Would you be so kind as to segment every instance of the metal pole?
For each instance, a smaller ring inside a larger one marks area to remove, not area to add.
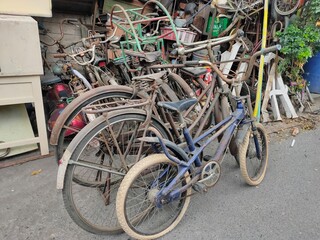
[[[264,56],[262,53],[260,60],[257,89],[256,96],[255,105],[253,115],[259,123],[260,119],[261,97],[262,93],[263,70],[264,66]],[[264,2],[264,17],[263,21],[262,40],[262,44],[261,49],[262,51],[265,47],[266,48],[267,29],[268,19],[268,6],[269,2],[270,1],[266,0]]]

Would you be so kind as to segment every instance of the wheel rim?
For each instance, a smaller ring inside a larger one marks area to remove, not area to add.
[[[182,193],[178,199],[168,203],[161,204],[161,208],[156,206],[155,197],[159,191],[169,184],[172,179],[176,176],[177,168],[173,163],[164,164],[160,163],[161,164],[154,165],[144,170],[133,182],[127,192],[125,203],[125,216],[129,227],[136,232],[147,236],[157,234],[169,228],[179,215],[183,207],[186,200],[186,192]],[[180,186],[185,184],[185,179],[179,182]],[[165,171],[169,174],[164,174]]]
[[[289,15],[296,11],[299,6],[300,2],[299,0],[275,0],[275,9],[278,14],[283,15]]]

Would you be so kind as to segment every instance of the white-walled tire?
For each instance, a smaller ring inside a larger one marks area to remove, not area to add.
[[[123,180],[117,193],[116,206],[118,221],[125,232],[132,237],[139,240],[156,239],[166,234],[175,228],[178,223],[180,222],[186,211],[190,202],[190,198],[191,188],[182,193],[179,199],[179,202],[175,201],[167,204],[163,204],[162,208],[158,208],[152,200],[156,193],[170,182],[176,172],[176,164],[171,161],[163,154],[154,154],[156,155],[151,155],[141,160],[131,168]],[[165,219],[165,209],[178,211],[173,215],[169,214],[172,219]],[[187,176],[188,172],[180,183],[183,185],[187,183],[191,178]],[[131,218],[130,209],[135,212],[138,210],[138,214]],[[135,208],[129,208],[136,205],[130,206],[136,202],[141,203]],[[148,185],[149,183],[153,183],[157,179],[157,185]],[[137,192],[141,184],[141,195]],[[129,197],[132,195],[137,195],[135,199]],[[161,217],[155,220],[156,215]],[[155,178],[153,182],[150,180],[154,177]],[[160,171],[158,176],[156,170]],[[165,172],[169,173],[166,175],[162,174]],[[153,217],[153,221],[149,220]]]

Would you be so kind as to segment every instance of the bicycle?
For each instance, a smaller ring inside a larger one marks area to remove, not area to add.
[[[162,78],[166,79],[166,70],[155,74],[133,78],[131,82],[136,83],[137,88],[142,85],[149,94],[149,98],[135,99],[121,98],[117,101],[105,102],[104,103],[86,106],[82,111],[92,114],[103,113],[79,132],[71,142],[64,154],[58,170],[58,180],[57,184],[59,189],[63,188],[63,196],[65,205],[68,212],[72,219],[81,227],[90,232],[98,234],[106,234],[115,233],[122,231],[118,224],[114,214],[115,193],[122,178],[131,166],[138,160],[137,157],[145,154],[150,151],[150,145],[141,143],[136,140],[138,136],[149,136],[150,132],[144,127],[146,125],[155,127],[163,136],[169,139],[173,139],[172,134],[161,119],[172,119],[168,122],[174,122],[171,115],[161,116],[154,116],[153,113],[164,114],[161,110],[155,110],[155,105],[158,99],[167,99],[163,93],[160,84],[165,84]],[[91,214],[93,211],[97,211],[97,215]],[[146,110],[139,109],[144,105]],[[104,215],[98,214],[103,211]]]
[[[167,115],[161,107],[148,105],[147,110],[140,109],[141,105],[137,104],[132,99],[117,97],[125,105],[119,104],[110,97],[109,101],[97,105],[97,110],[109,112],[97,118],[81,131],[71,142],[61,160],[58,173],[58,189],[63,189],[65,204],[71,217],[81,227],[90,232],[101,234],[113,233],[122,231],[113,214],[114,194],[123,177],[131,166],[143,156],[149,153],[150,145],[144,148],[137,141],[137,137],[153,134],[146,127],[156,125],[164,137],[176,142],[181,142],[181,128],[173,121],[168,121]],[[210,84],[204,86],[202,93],[197,98],[198,102],[184,113],[186,117],[191,113],[199,113],[189,122],[191,131],[198,135],[211,124],[212,111],[215,107],[224,112],[220,120],[229,115],[228,106],[229,108],[228,97],[230,90],[223,82],[232,83],[236,78],[229,79],[218,68],[218,64],[215,60],[211,47],[236,39],[240,34],[235,33],[230,36],[219,39],[213,39],[191,44],[181,43],[178,48],[179,55],[188,54],[200,49],[208,48],[211,62],[203,61],[194,63],[184,62],[177,64],[165,64],[149,65],[145,67],[146,72],[154,72],[147,76],[138,76],[139,80],[147,79],[153,76],[154,81],[160,81],[159,76],[155,77],[160,69],[187,67],[194,67],[200,64],[207,65],[218,75],[217,79],[213,78]],[[97,218],[107,217],[109,222],[101,221],[97,227],[95,220],[87,219],[88,206],[83,206],[85,199],[89,201],[90,211],[97,211]],[[170,73],[178,84],[177,90],[184,89],[184,81],[178,75]],[[259,54],[255,54],[250,60],[248,71],[244,78],[248,78],[255,59]],[[84,188],[85,196],[77,197],[72,189]],[[97,193],[101,202],[89,200],[90,192]],[[126,53],[141,58],[145,56],[139,52],[130,51]],[[132,88],[127,96],[138,93],[137,89]],[[96,107],[96,103],[85,108],[93,111]],[[187,91],[175,95],[183,98],[187,95]],[[127,163],[127,158],[118,159],[121,154],[130,156]],[[116,156],[117,159],[105,159],[104,156]],[[86,107],[85,102],[78,101],[79,106]],[[237,61],[249,61],[249,58],[234,60]],[[81,199],[79,206],[76,202],[75,198]],[[93,207],[94,202],[102,206]],[[109,214],[105,212],[101,217],[102,211],[110,211]],[[157,114],[154,118],[151,113]],[[88,102],[91,98],[87,95]],[[91,179],[86,179],[87,175]],[[152,110],[157,107],[156,111]]]
[[[117,223],[113,210],[115,193],[122,179],[130,168],[144,156],[150,153],[150,149],[157,147],[144,142],[139,142],[136,138],[141,137],[153,136],[152,132],[147,129],[150,126],[154,127],[160,132],[162,136],[173,141],[182,143],[180,127],[173,121],[167,120],[167,125],[161,119],[168,119],[172,114],[165,114],[161,106],[155,111],[164,116],[160,117],[152,116],[155,100],[149,101],[146,110],[141,109],[136,106],[142,102],[136,103],[129,100],[132,104],[119,105],[121,109],[104,107],[99,105],[86,107],[91,111],[98,111],[107,112],[102,115],[86,126],[72,141],[63,155],[58,171],[57,188],[63,190],[64,201],[67,209],[73,220],[81,227],[90,232],[101,234],[115,233],[121,231],[121,227]],[[196,106],[207,91],[211,94],[215,93],[213,101],[211,95],[205,101],[212,102],[204,112],[200,112],[196,119],[192,121],[193,125],[190,130],[202,119],[202,123],[200,127],[204,129],[205,123],[221,96],[226,97],[230,92],[225,93],[223,89],[222,80],[218,78],[216,83],[211,83],[199,97],[195,106],[188,106],[191,108],[185,111],[185,116],[188,116],[190,110]],[[90,205],[90,211],[106,211],[103,216],[113,223],[105,221],[99,213],[94,220],[86,218],[88,208],[85,203]],[[153,78],[153,81],[159,82],[162,79],[158,72],[156,76],[153,74],[136,78],[137,80],[141,81]],[[85,196],[99,192],[100,203],[93,201],[88,197],[82,196],[79,190],[84,188]],[[205,61],[197,62],[185,62],[184,66],[194,66],[200,64],[204,64],[217,68],[213,63]],[[253,65],[255,57],[262,53],[258,52],[250,61],[249,65]],[[96,219],[99,219],[101,225],[97,226]],[[111,162],[105,157],[110,155]],[[225,79],[231,83],[233,80]],[[223,74],[218,69],[218,74]],[[251,70],[249,67],[247,76]],[[105,198],[103,194],[107,194],[107,198]],[[89,200],[88,204],[84,199]],[[107,201],[107,206],[103,202]],[[94,203],[99,205],[94,207]],[[218,91],[214,91],[217,87]]]
[[[252,107],[249,95],[241,97],[239,95],[235,98],[237,106],[232,115],[228,117],[215,126],[208,129],[198,137],[192,138],[185,121],[181,113],[197,102],[193,99],[187,99],[176,102],[161,102],[157,104],[162,107],[179,115],[180,124],[183,129],[183,135],[187,143],[182,147],[169,140],[164,139],[157,130],[151,127],[147,129],[157,137],[141,137],[140,141],[156,144],[160,144],[163,154],[151,155],[141,160],[132,167],[124,177],[119,187],[116,199],[116,207],[118,220],[124,231],[133,238],[140,239],[153,239],[161,237],[173,229],[180,222],[188,207],[192,191],[203,193],[218,182],[221,172],[221,165],[232,138],[234,135],[237,143],[241,174],[247,184],[256,186],[261,183],[265,176],[268,160],[268,138],[263,126],[255,121],[252,117]],[[223,133],[222,138],[213,155],[202,157],[203,150]],[[265,53],[279,49],[279,45],[265,49]]]

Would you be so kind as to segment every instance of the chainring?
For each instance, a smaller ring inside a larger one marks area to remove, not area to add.
[[[220,177],[221,173],[221,168],[219,163],[215,161],[210,161],[206,163],[202,170],[201,176],[201,180],[199,182],[204,184],[205,186],[209,187],[213,187],[218,181]]]

